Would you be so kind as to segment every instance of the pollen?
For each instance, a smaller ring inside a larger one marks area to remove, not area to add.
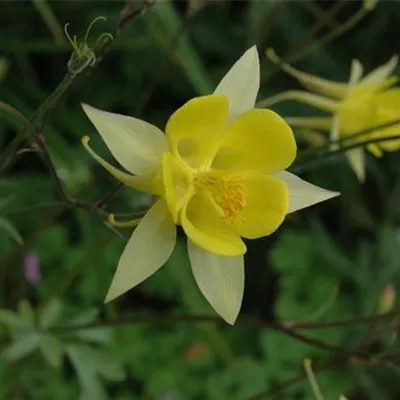
[[[246,199],[247,189],[242,179],[236,176],[232,176],[231,174],[217,173],[208,172],[199,174],[195,178],[195,185],[197,190],[203,190],[209,192],[212,196],[217,205],[221,208],[226,219],[231,221],[235,219],[236,215],[247,205]]]

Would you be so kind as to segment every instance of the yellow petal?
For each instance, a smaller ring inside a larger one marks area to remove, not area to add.
[[[160,186],[157,182],[157,176],[147,177],[139,177],[131,175],[121,171],[113,166],[107,162],[96,153],[92,150],[88,144],[90,138],[86,136],[82,138],[82,143],[85,148],[94,159],[113,176],[122,183],[127,186],[138,190],[147,192],[155,194],[159,194],[159,186]]]
[[[306,88],[312,91],[328,96],[337,98],[341,98],[345,95],[347,86],[345,83],[341,83],[328,80],[306,73],[294,68],[288,64],[281,61],[282,60],[278,57],[273,49],[268,49],[266,53],[269,58],[277,65],[290,75],[295,78]]]
[[[198,168],[209,161],[214,154],[216,146],[220,138],[221,133],[226,125],[228,117],[228,101],[227,96],[216,94],[214,95],[204,96],[195,98],[187,102],[172,115],[169,120],[166,127],[166,134],[169,141],[171,151],[175,156],[180,157],[187,163],[194,168]]]
[[[373,126],[380,125],[400,119],[400,89],[395,88],[378,94],[374,98],[376,106],[376,113]],[[369,137],[377,137],[375,138],[383,137],[396,136],[400,135],[400,123],[390,127],[381,129],[372,133]],[[377,145],[382,149],[386,151],[395,151],[400,149],[400,139],[396,139],[392,141],[384,141],[378,144]]]
[[[166,152],[163,157],[163,181],[165,192],[165,198],[173,219],[174,223],[178,223],[178,213],[190,198],[192,190],[192,179],[191,172],[181,160],[173,156],[170,152]]]
[[[378,158],[382,157],[383,153],[383,152],[379,146],[378,144],[369,144],[365,147],[367,147],[368,151],[370,151],[374,156]]]
[[[285,182],[273,176],[257,174],[258,175],[243,176],[243,184],[246,189],[245,200],[246,204],[235,216],[232,221],[233,226],[242,237],[254,239],[268,235],[276,231],[283,221],[288,211],[289,201],[288,189]]]
[[[188,253],[193,273],[196,281],[202,293],[219,315],[232,326],[236,319],[240,309],[243,297],[245,277],[244,274],[244,261],[243,256],[232,257],[220,256],[210,253],[195,245],[192,241],[188,240]]]
[[[144,121],[131,117],[100,110],[85,104],[82,104],[83,109],[102,137],[107,146],[117,161],[128,171],[136,175],[144,175],[153,174],[160,166],[162,153],[168,150],[168,144],[164,134],[156,127]]]
[[[134,232],[124,250],[119,262],[105,301],[110,301],[121,295],[143,281],[163,266],[170,256],[175,245],[176,239],[176,228],[170,216],[166,205],[164,201],[159,199],[152,207],[144,217]]]
[[[205,250],[217,255],[234,256],[243,255],[246,251],[246,247],[238,234],[226,223],[220,210],[213,200],[210,194],[202,192],[194,195],[182,210],[181,220],[182,226],[187,236],[198,246]]]
[[[375,69],[364,77],[362,80],[363,85],[364,84],[376,84],[381,82],[385,80],[392,74],[396,67],[398,63],[398,57],[399,56],[395,55],[391,57],[391,58],[387,63]]]
[[[293,133],[289,125],[277,114],[271,110],[261,109],[254,109],[246,112],[235,119],[225,132],[219,149],[213,162],[212,167],[216,169],[245,170],[263,169],[266,173],[279,171],[284,169],[292,163],[296,155],[296,145]]]
[[[345,154],[347,158],[352,169],[360,182],[364,182],[365,178],[365,165],[364,150],[362,146],[346,151],[346,153]]]
[[[214,94],[223,94],[227,96],[229,100],[229,113],[232,119],[246,111],[254,108],[260,84],[260,69],[259,58],[256,46],[253,46],[245,52],[222,79],[215,90]]]
[[[327,190],[305,181],[295,175],[285,171],[275,174],[276,177],[286,182],[289,192],[289,213],[305,208],[334,197],[338,196],[340,193]]]

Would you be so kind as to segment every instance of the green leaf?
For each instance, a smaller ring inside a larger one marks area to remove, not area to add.
[[[257,40],[259,36],[261,31],[270,28],[267,26],[265,26],[265,21],[268,17],[275,3],[274,1],[268,0],[253,0],[249,5],[247,19],[249,42],[250,45],[254,44]]]
[[[265,366],[260,362],[249,357],[245,357],[237,360],[221,373],[214,374],[209,381],[207,387],[207,398],[211,400],[218,400],[222,399],[237,400],[248,398],[255,393],[263,391],[267,389],[266,372]]]
[[[168,52],[170,51],[169,47],[171,42],[179,32],[179,40],[176,47],[176,56],[173,60],[183,69],[198,95],[210,94],[213,90],[214,86],[209,77],[200,57],[191,43],[188,36],[184,31],[180,32],[182,23],[179,15],[173,4],[169,2],[163,2],[154,7],[151,13],[146,20],[148,22],[150,31],[163,49]]]
[[[38,348],[41,338],[41,334],[35,332],[31,332],[31,333],[24,335],[19,336],[13,343],[8,346],[2,351],[1,356],[9,360],[14,362],[19,360],[27,356],[32,353]]]
[[[17,243],[21,245],[23,244],[23,240],[19,232],[18,231],[11,222],[3,217],[0,217],[0,229],[1,229],[7,232]]]
[[[96,321],[99,311],[97,308],[90,308],[81,312],[81,313],[74,317],[68,320],[67,324],[71,326],[78,325],[76,326],[88,324]]]
[[[280,236],[270,254],[272,265],[277,271],[283,273],[288,272],[297,275],[303,275],[308,272],[312,265],[313,254],[314,250],[312,239],[309,234],[301,232],[289,231],[284,231]]]
[[[13,198],[13,196],[9,196],[0,199],[0,213],[5,209],[7,205],[8,205],[12,202]]]
[[[125,375],[125,372],[119,361],[115,360],[116,359],[104,350],[96,348],[91,346],[83,345],[79,345],[79,357],[85,358],[86,368],[87,368],[109,380],[113,380],[118,381],[124,379]]]
[[[125,377],[125,371],[121,363],[117,360],[116,360],[114,356],[107,352],[103,350],[97,350],[91,349],[92,351],[91,353],[92,361],[96,363],[97,371],[103,377],[108,380],[115,381],[122,381]]]
[[[385,387],[380,385],[379,382],[376,382],[373,375],[371,375],[365,368],[361,368],[358,366],[354,366],[356,367],[351,369],[351,374],[354,378],[355,382],[359,385],[361,389],[367,397],[372,400],[377,400],[375,399],[384,400],[388,400],[392,399],[392,396],[386,392]]]
[[[63,348],[62,344],[58,338],[52,335],[43,335],[40,342],[39,347],[41,352],[43,356],[50,365],[55,368],[59,368],[61,365],[63,354]]]
[[[72,345],[67,348],[67,353],[76,372],[82,388],[82,392],[80,400],[107,400],[108,398],[107,394],[101,382],[97,376],[95,367],[93,369],[93,362],[87,358],[87,352],[86,350],[87,346],[77,345]]]
[[[4,309],[0,309],[0,323],[4,324],[10,331],[15,332],[21,331],[25,331],[30,329],[30,327],[26,320],[24,319],[18,314],[9,310]]]
[[[23,299],[19,302],[18,307],[18,312],[21,317],[25,320],[30,327],[34,327],[35,323],[35,313],[27,299]]]
[[[42,310],[39,319],[39,325],[44,329],[46,329],[54,325],[59,321],[63,308],[62,302],[58,299],[52,299]]]
[[[114,338],[114,332],[112,328],[104,327],[97,327],[99,328],[93,327],[95,328],[91,328],[76,330],[74,331],[74,335],[85,341],[98,343],[101,344],[106,344],[111,342]]]

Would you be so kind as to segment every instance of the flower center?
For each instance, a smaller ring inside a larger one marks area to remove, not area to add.
[[[197,173],[194,180],[195,188],[198,190],[203,190],[209,192],[218,206],[220,207],[226,219],[233,220],[239,211],[240,212],[247,204],[246,199],[247,189],[243,181],[240,177],[229,174],[217,172],[207,172],[203,173]]]

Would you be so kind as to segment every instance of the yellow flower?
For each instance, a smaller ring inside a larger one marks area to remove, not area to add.
[[[313,106],[332,114],[332,117],[303,117],[287,118],[286,120],[292,127],[304,127],[331,131],[331,140],[338,140],[340,135],[344,137],[357,132],[388,123],[400,118],[400,89],[391,87],[397,82],[396,76],[391,76],[398,62],[398,57],[394,56],[385,64],[377,68],[363,77],[363,67],[357,60],[353,60],[351,68],[349,83],[341,83],[327,80],[300,71],[285,63],[281,62],[272,49],[268,49],[267,55],[285,71],[296,79],[307,89],[318,94],[299,91],[290,91],[279,94],[260,103],[267,106],[283,100],[296,100]],[[346,152],[350,164],[359,179],[363,181],[365,177],[365,165],[363,147],[357,147]],[[399,135],[399,126],[393,126],[367,133],[347,142],[347,144],[362,142],[372,139]],[[378,143],[368,144],[367,148],[375,157],[380,157],[383,151],[397,151],[400,147],[400,139]]]
[[[121,257],[106,300],[114,299],[149,277],[166,262],[173,250],[176,239],[176,226],[181,225],[188,238],[188,252],[194,276],[200,289],[215,310],[228,322],[233,324],[237,317],[241,304],[244,286],[244,254],[247,248],[241,237],[252,239],[271,234],[278,228],[288,213],[330,198],[338,194],[312,185],[285,171],[295,158],[296,146],[291,128],[281,117],[269,110],[254,108],[259,86],[259,60],[256,48],[252,46],[236,63],[219,84],[213,94],[190,100],[173,114],[166,125],[165,134],[155,126],[135,118],[102,111],[87,105],[82,107],[100,134],[114,157],[129,173],[121,171],[106,162],[89,148],[87,137],[83,139],[84,145],[94,158],[115,177],[127,186],[157,195],[158,199],[136,228]]]

